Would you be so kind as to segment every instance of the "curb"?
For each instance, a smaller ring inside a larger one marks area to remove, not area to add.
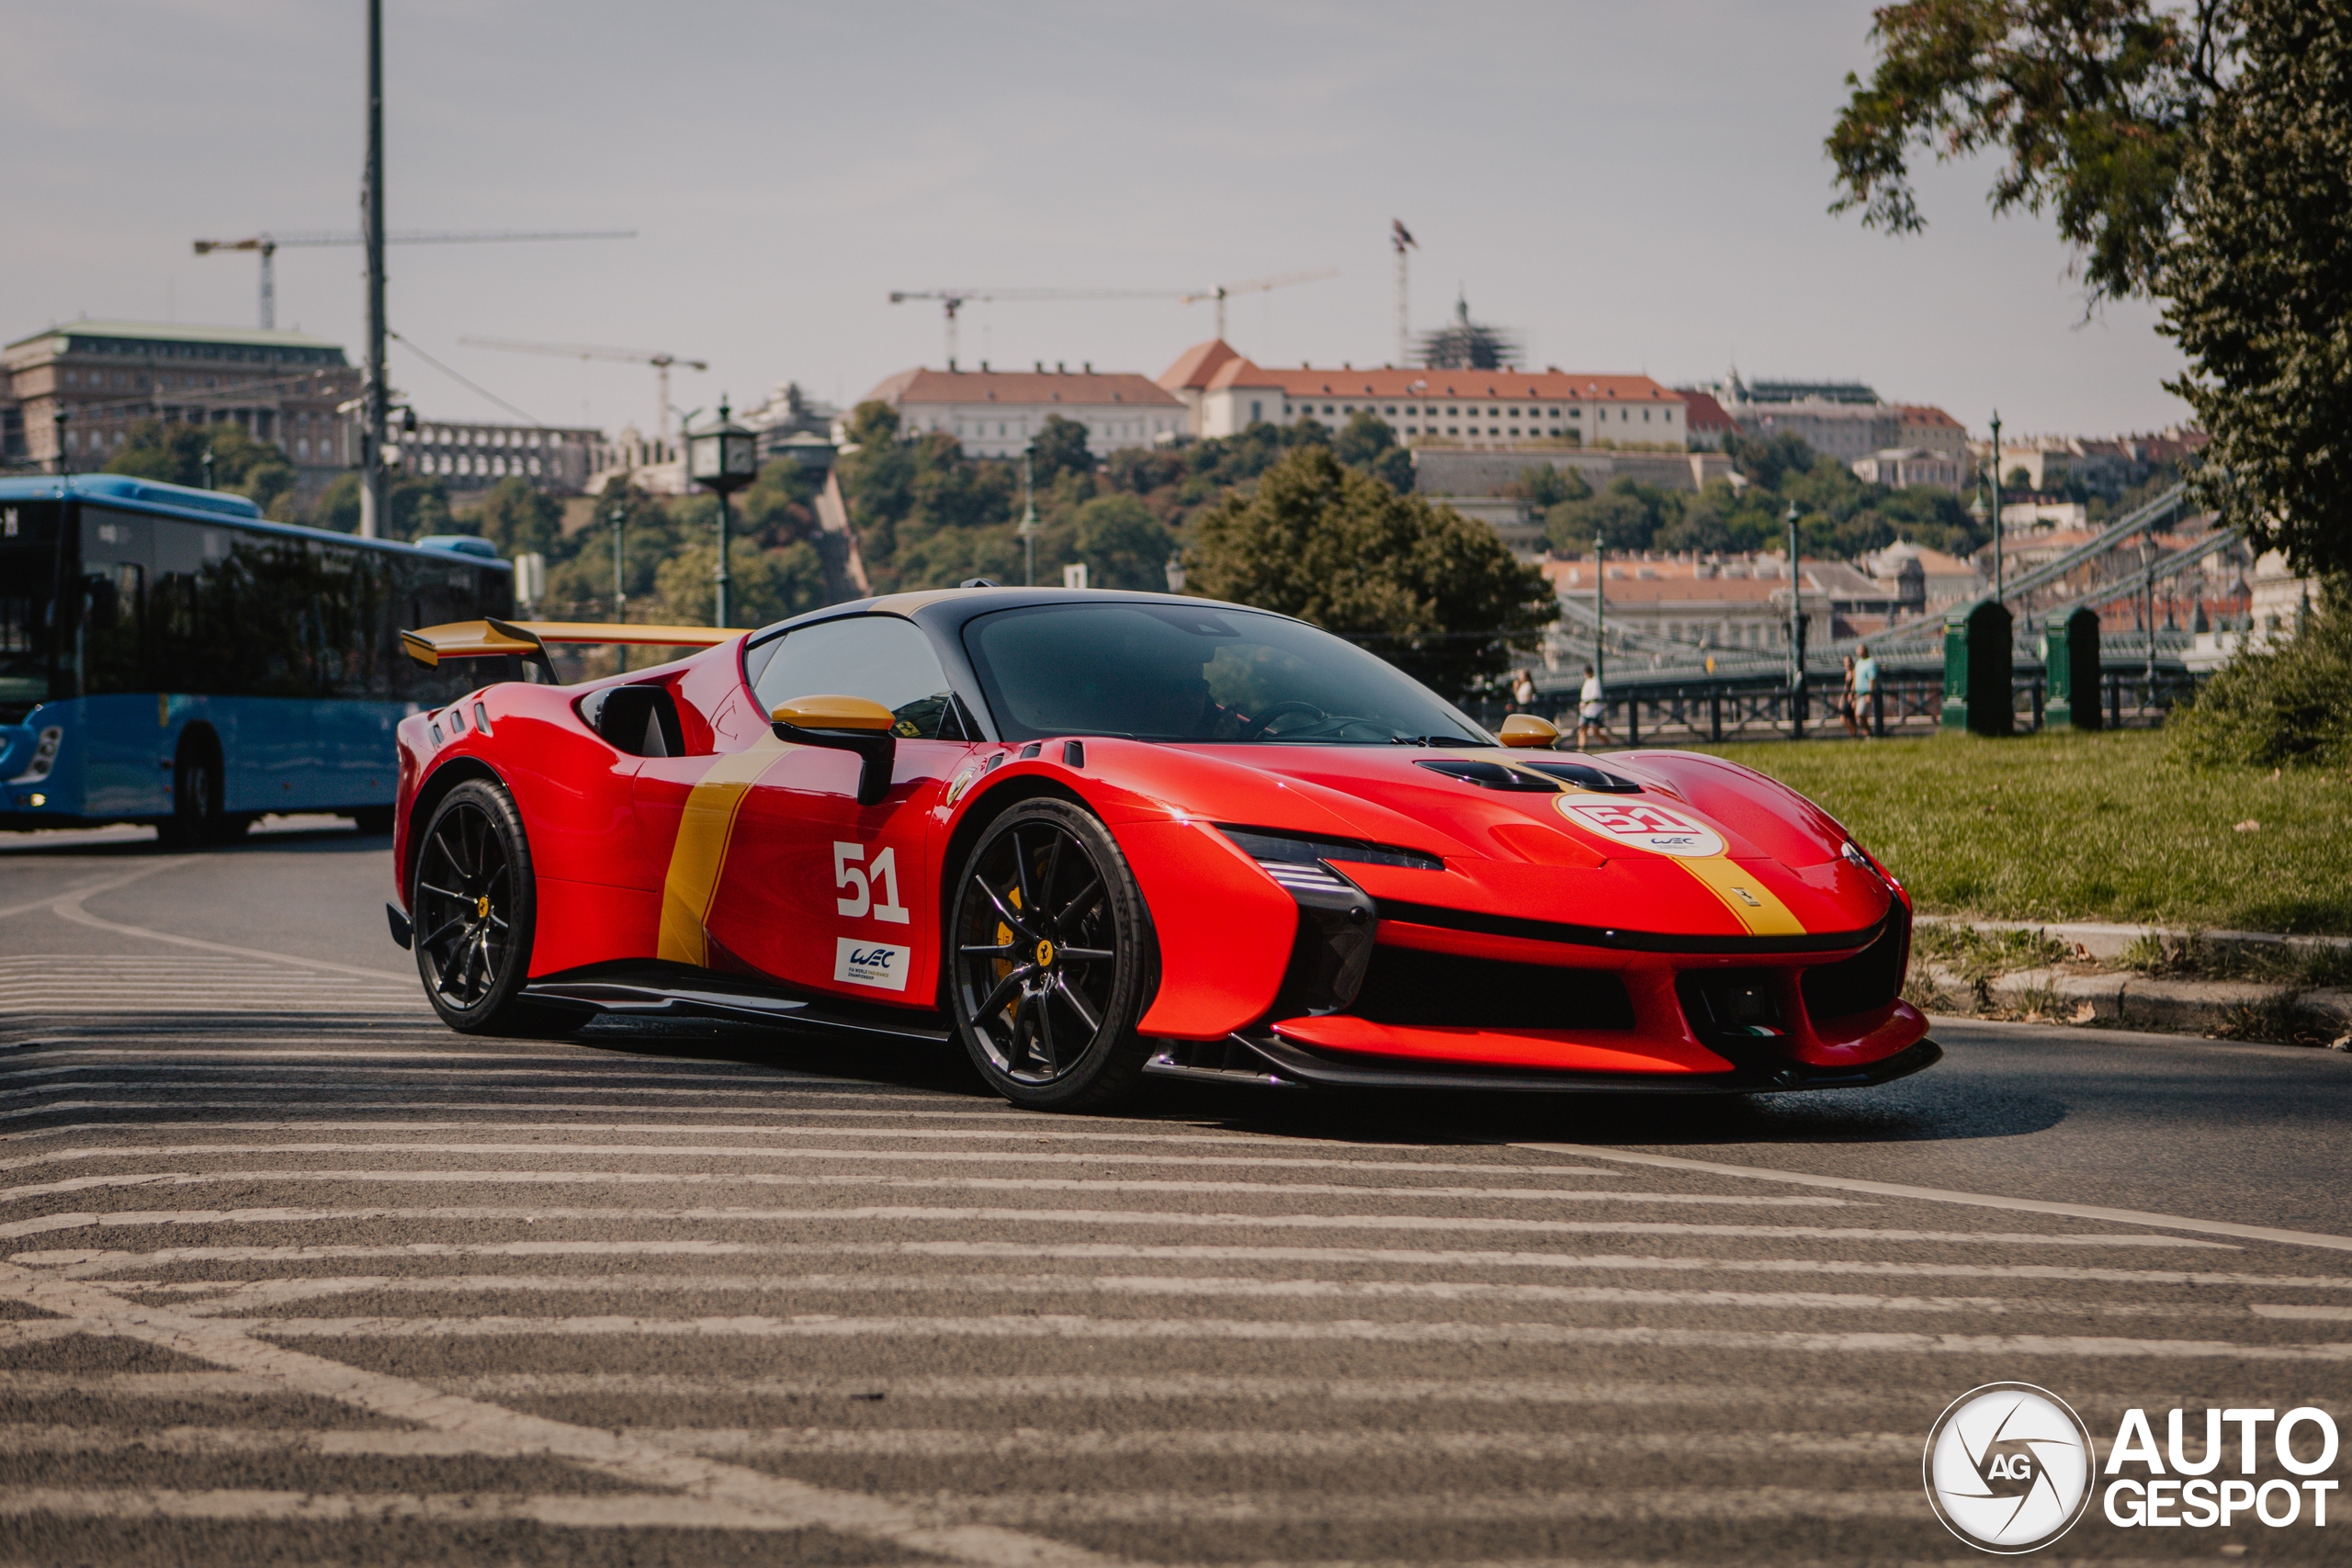
[[[2292,986],[2245,981],[2190,981],[2151,979],[2129,974],[2076,975],[2046,968],[2019,971],[1993,977],[1979,987],[1960,972],[1937,963],[1920,965],[1921,976],[1939,990],[1962,998],[1981,997],[1982,1004],[2010,1011],[2043,1014],[2073,1023],[2098,1023],[2201,1033],[2286,1032],[2296,1024],[2333,1038],[2335,1049],[2352,1049],[2352,989],[2326,988],[2300,992]]]
[[[2218,930],[2210,931],[2092,922],[2051,922],[1978,920],[1949,916],[1921,915],[1915,917],[1915,924],[1962,927],[1990,934],[2024,931],[2041,939],[2066,943],[2094,959],[2119,959],[2138,941],[2152,937],[2175,944],[2200,943],[2221,947],[2269,947],[2299,952],[2337,952],[2352,950],[2352,936],[2293,935],[2267,932]]]

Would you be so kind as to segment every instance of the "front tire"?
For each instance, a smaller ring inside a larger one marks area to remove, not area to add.
[[[412,946],[428,998],[446,1024],[462,1032],[538,1036],[561,1032],[557,1017],[519,999],[527,979],[536,919],[536,887],[527,840],[511,796],[496,784],[478,779],[460,784],[440,802],[424,830],[412,873],[410,906],[415,932]]]
[[[961,868],[950,929],[950,1002],[957,1031],[977,1069],[993,1089],[1015,1104],[1041,1110],[1095,1111],[1119,1105],[1138,1091],[1148,1048],[1134,1029],[1155,987],[1156,964],[1148,910],[1131,871],[1108,830],[1089,812],[1060,800],[1039,799],[1014,807],[985,829]]]

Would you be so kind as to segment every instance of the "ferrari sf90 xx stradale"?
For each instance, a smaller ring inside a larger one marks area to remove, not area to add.
[[[1543,720],[1514,716],[1498,737],[1374,655],[1291,618],[1196,598],[980,586],[835,605],[753,633],[474,622],[406,634],[421,660],[499,655],[548,679],[503,681],[401,724],[394,926],[440,1015],[458,1031],[561,1032],[601,1012],[752,1018],[856,1044],[882,1035],[960,1042],[989,1085],[1020,1105],[1076,1110],[1115,1102],[1150,1075],[1302,1086],[1728,1092],[1870,1085],[1938,1060],[1922,1014],[1900,998],[1911,934],[1905,891],[1820,808],[1760,774],[1700,753],[1562,754]],[[707,642],[680,661],[569,686],[553,684],[548,643]]]

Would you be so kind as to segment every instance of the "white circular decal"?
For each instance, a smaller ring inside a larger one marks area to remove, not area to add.
[[[2015,1554],[2034,1551],[2059,1539],[2082,1517],[2091,1498],[2092,1454],[2088,1431],[2075,1413],[2054,1394],[2033,1385],[2005,1382],[1971,1390],[1947,1409],[1930,1430],[1924,1462],[1926,1489],[1939,1518],[1965,1542],[1990,1553]]]
[[[1651,800],[1607,795],[1565,795],[1555,798],[1557,811],[1572,824],[1604,834],[1616,842],[1658,853],[1688,857],[1712,857],[1724,852],[1724,840],[1713,829],[1675,809]]]

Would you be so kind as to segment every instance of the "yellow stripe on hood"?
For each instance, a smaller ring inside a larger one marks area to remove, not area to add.
[[[1758,936],[1803,935],[1806,929],[1777,897],[1752,867],[1743,866],[1726,855],[1695,857],[1670,857],[1710,890],[1740,920],[1749,935]]]

